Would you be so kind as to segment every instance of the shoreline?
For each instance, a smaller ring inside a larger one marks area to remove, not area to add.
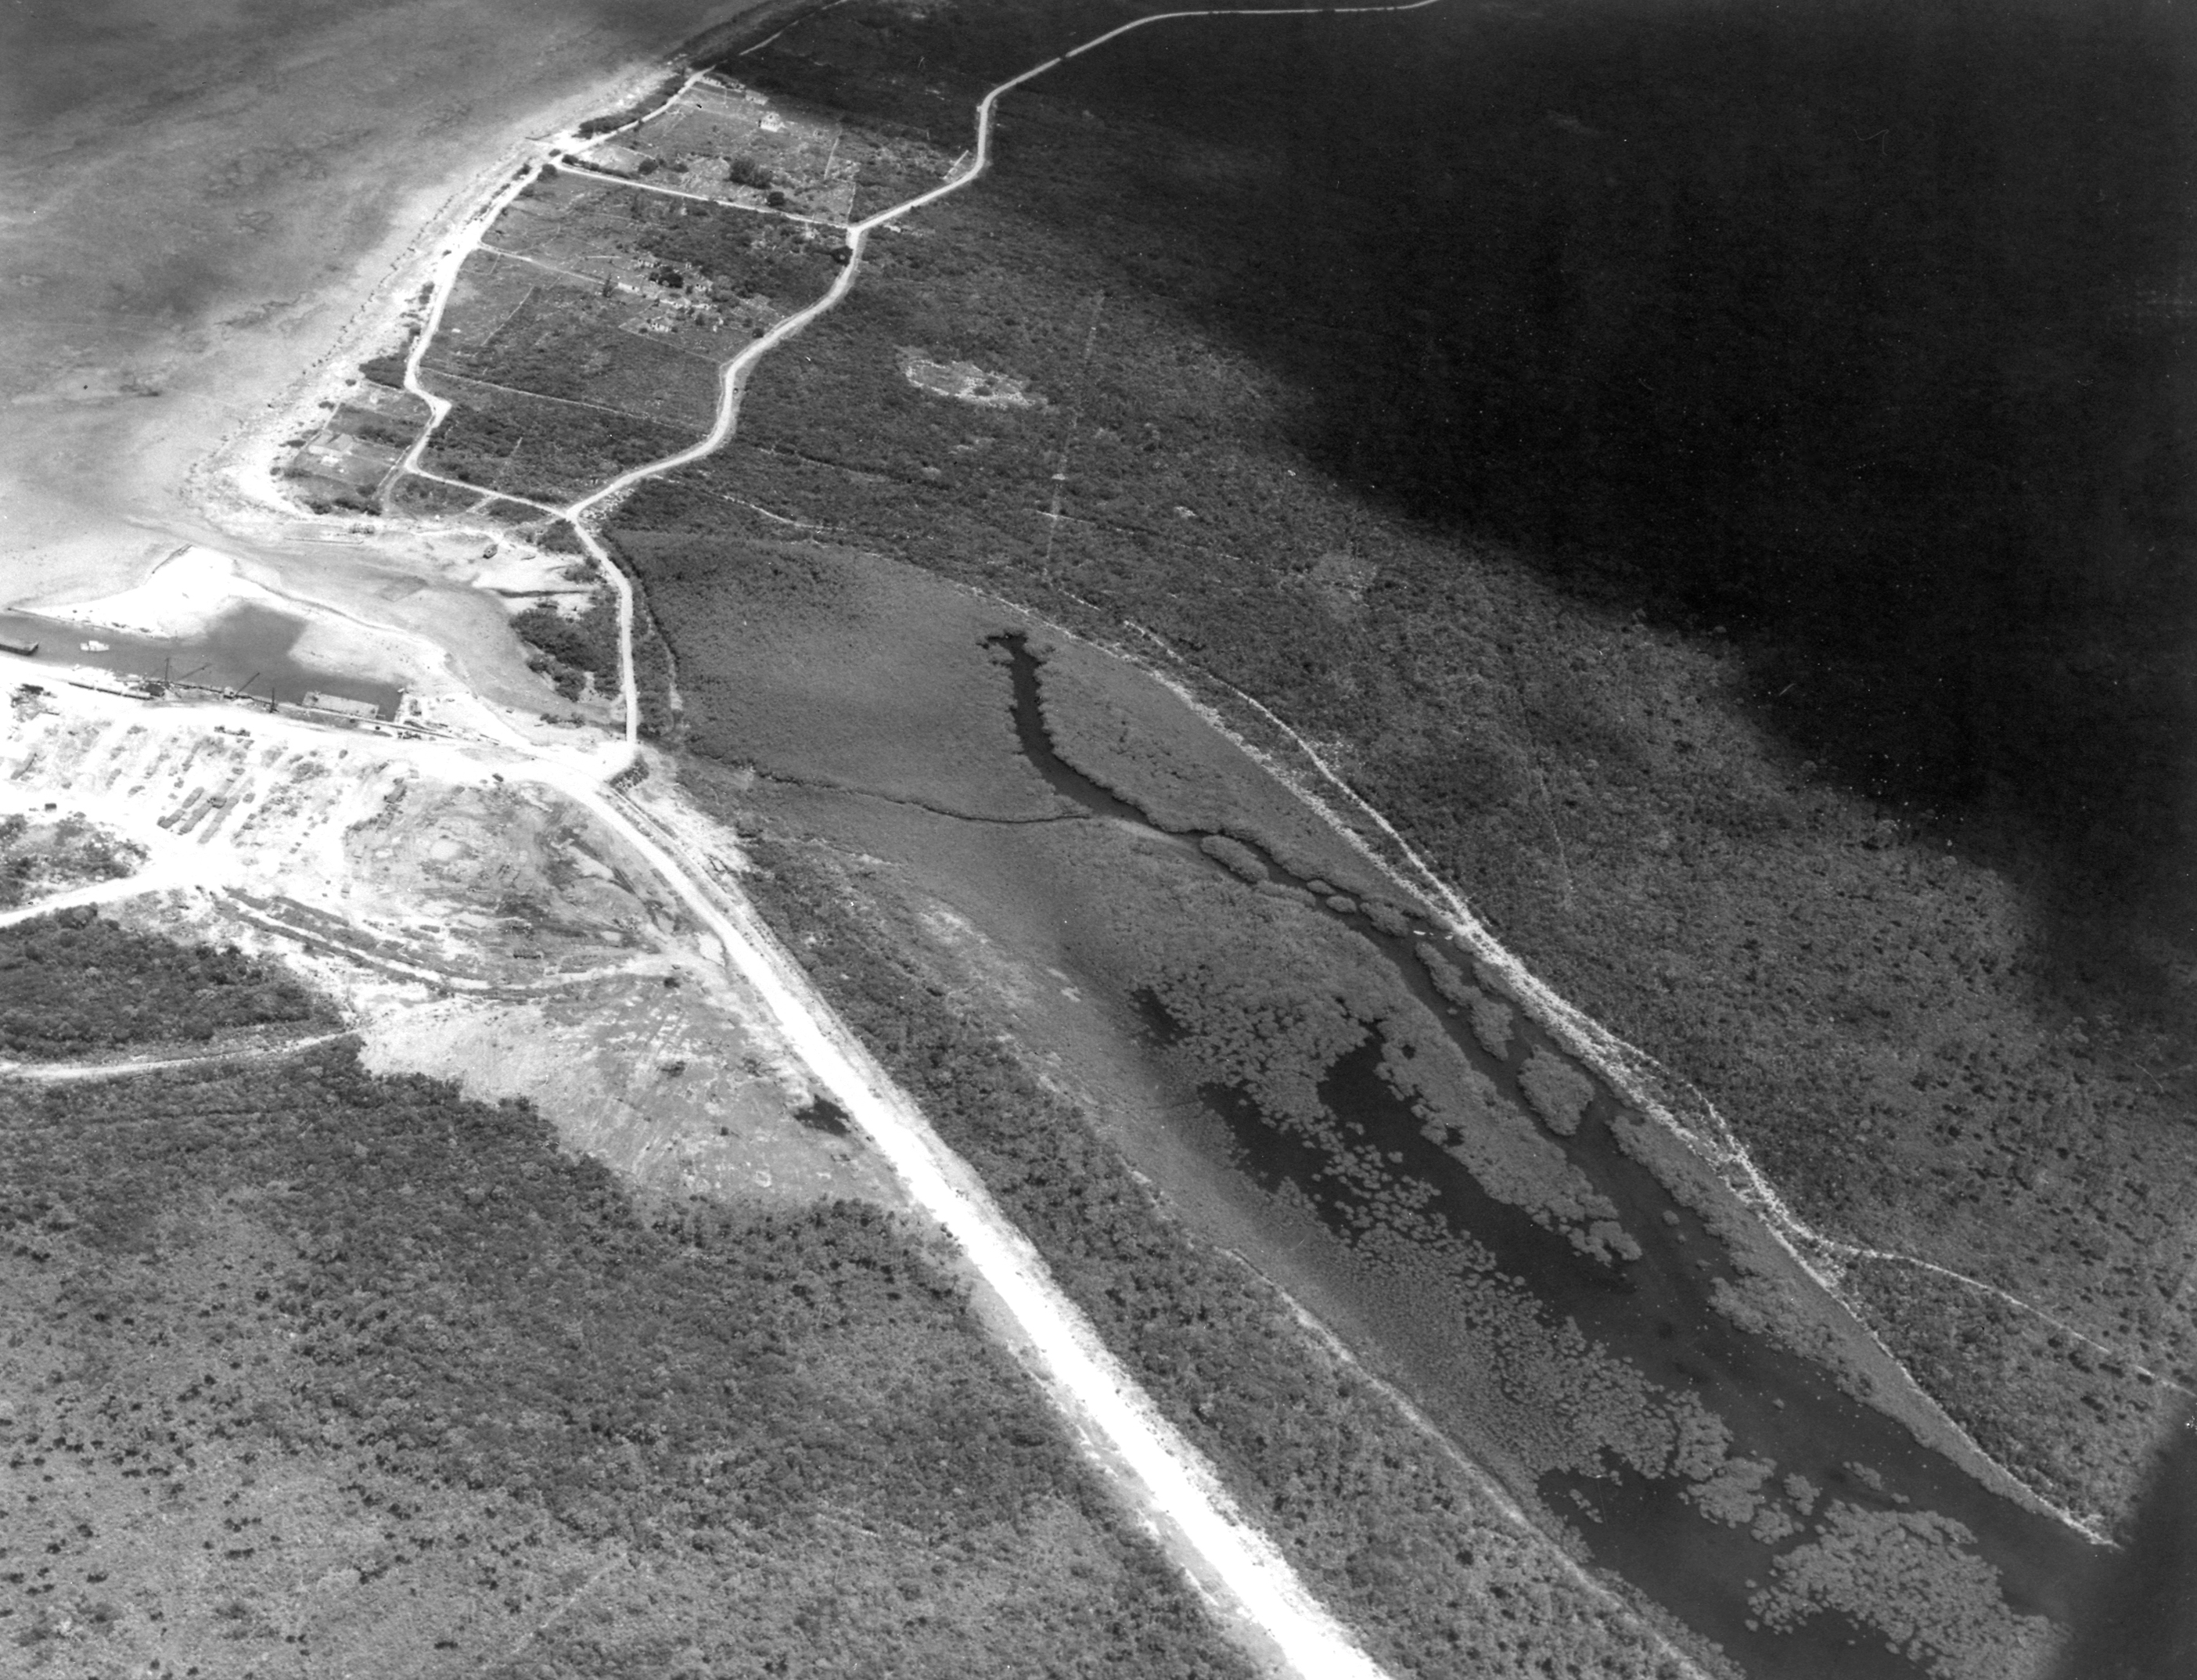
[[[443,241],[542,141],[645,90],[671,61],[737,43],[756,12],[774,28],[809,2],[710,5],[698,28],[689,18],[600,74],[582,58],[574,86],[553,72],[545,94],[484,125],[473,139],[414,147],[420,177],[409,179],[402,155],[365,179],[394,188],[374,208],[378,235],[280,304],[178,328],[178,344],[157,347],[157,384],[134,405],[107,402],[88,408],[61,390],[28,385],[14,398],[23,419],[50,410],[78,462],[112,459],[119,469],[101,481],[90,470],[59,477],[25,458],[6,462],[7,544],[0,551],[0,606],[39,613],[138,587],[178,545],[194,544],[227,551],[258,580],[288,594],[301,557],[283,553],[310,518],[281,495],[273,478],[275,449],[316,401],[339,389],[375,337],[396,323]],[[245,304],[257,287],[280,287],[287,276],[278,272],[237,281],[231,306]],[[591,44],[556,42],[571,61]],[[324,529],[309,539],[325,549],[339,547]],[[32,350],[56,339],[48,333],[23,339]],[[490,89],[482,103],[496,105],[501,89]]]
[[[191,468],[182,488],[183,501],[221,526],[223,514],[316,524],[322,521],[284,496],[275,478],[281,437],[303,423],[318,402],[356,384],[357,363],[400,339],[450,240],[490,211],[501,184],[536,163],[585,121],[624,109],[671,73],[735,49],[745,37],[781,30],[838,0],[760,0],[720,9],[723,14],[652,59],[632,61],[613,78],[504,125],[490,161],[456,169],[411,192],[403,209],[433,201],[424,215],[400,213],[396,223],[413,229],[393,256],[376,261],[382,272],[357,298],[346,319],[258,414],[241,420]]]
[[[815,0],[717,5],[702,25],[555,98],[530,103],[393,200],[382,237],[313,295],[326,324],[293,344],[246,337],[221,347],[178,388],[195,408],[212,404],[221,428],[211,444],[184,455],[156,441],[96,500],[65,495],[51,503],[43,526],[16,527],[21,544],[0,571],[0,608],[72,621],[117,597],[165,595],[164,572],[179,553],[195,551],[228,563],[237,602],[257,599],[297,615],[345,669],[361,655],[377,681],[396,675],[439,708],[468,696],[527,733],[540,707],[520,650],[504,628],[508,608],[479,587],[473,555],[488,544],[514,545],[501,527],[418,528],[378,519],[328,520],[291,500],[279,475],[283,440],[318,422],[318,403],[337,403],[358,380],[357,362],[398,339],[453,238],[485,212],[502,181],[529,166],[584,121],[636,101],[662,80],[667,68],[778,30],[815,7]],[[125,414],[100,441],[126,442],[136,417]]]

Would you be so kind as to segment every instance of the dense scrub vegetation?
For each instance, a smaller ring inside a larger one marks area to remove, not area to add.
[[[735,209],[688,204],[679,215],[663,208],[651,209],[637,222],[634,236],[639,246],[663,262],[686,265],[736,294],[760,293],[786,310],[804,305],[827,288],[833,276],[832,240],[817,238],[811,230]]]
[[[672,454],[693,440],[685,432],[589,408],[513,393],[496,392],[452,409],[432,439],[423,463],[428,470],[496,491],[559,505],[628,468]]]
[[[58,1060],[133,1044],[205,1040],[235,1028],[325,1018],[325,1011],[302,986],[273,967],[244,955],[233,946],[183,946],[159,936],[128,931],[89,907],[60,911],[0,929],[0,1051],[21,1058]]]
[[[801,849],[760,840],[751,849],[768,872],[750,878],[753,894],[832,1001],[1039,1245],[1053,1272],[1168,1414],[1220,1468],[1233,1490],[1335,1609],[1364,1633],[1377,1657],[1399,1673],[1599,1676],[1663,1672],[1654,1647],[1570,1580],[1548,1554],[1499,1517],[1480,1489],[1359,1376],[1313,1343],[1282,1301],[1240,1264],[1194,1240],[1173,1222],[1075,1106],[1038,1081],[988,1022],[951,999],[911,959],[912,943],[881,925],[877,905],[849,898],[844,881]]]
[[[1893,1337],[1927,1390],[1964,1397],[1964,1422],[1986,1451],[2057,1499],[2076,1503],[2096,1498],[2117,1513],[2133,1510],[2153,1452],[2183,1396],[2125,1361],[2000,1300],[1910,1265],[1858,1262],[1848,1277],[1849,1289]],[[2039,1428],[2039,1419],[2065,1420],[2059,1428]]]
[[[2167,656],[2186,634],[2187,473],[2175,474],[2159,159],[2177,117],[2159,43],[2135,13],[2088,26],[2025,9],[1997,34],[1947,10],[1857,3],[1809,12],[1191,22],[1126,38],[1007,101],[996,173],[874,249],[847,305],[756,372],[736,445],[681,480],[1027,600],[1101,633],[1131,618],[1304,727],[1545,978],[1700,1086],[1811,1219],[1991,1278],[2184,1376],[2194,1372],[2172,1188],[2196,1178],[2179,888],[2186,710]],[[743,62],[749,78],[959,142],[954,102],[1111,19],[967,4],[921,19],[846,7]],[[1051,408],[984,410],[912,389],[899,370],[907,345],[1026,377]],[[2079,1464],[2085,1416],[2024,1411],[2032,1461]],[[2007,1416],[1981,1366],[1939,1363],[1945,1399],[1969,1421]],[[2061,112],[2098,113],[2110,139],[2078,153]],[[2100,1464],[2084,1501],[2110,1505],[2125,1482]],[[2128,512],[2096,516],[2100,483]]]
[[[143,849],[110,834],[78,813],[36,820],[20,814],[0,818],[0,909],[13,909],[51,893],[90,882],[127,877],[143,866]]]
[[[578,698],[592,677],[597,692],[615,696],[619,684],[620,654],[618,611],[608,590],[598,590],[578,616],[567,616],[551,605],[537,603],[513,616],[513,629],[530,648],[529,666],[548,677],[559,693],[567,700]]]
[[[345,1049],[278,1066],[0,1092],[0,1372],[6,1374],[0,1607],[16,1643],[42,1655],[83,1636],[123,1666],[157,1649],[182,1668],[259,1639],[264,1674],[363,1655],[380,1671],[610,1676],[1117,1674],[1230,1677],[1247,1673],[1156,1551],[1130,1531],[1026,1381],[966,1317],[961,1286],[894,1219],[860,1203],[767,1213],[701,1203],[643,1208],[600,1166],[561,1154],[548,1126],[523,1104],[485,1107],[426,1079],[369,1077]],[[113,1562],[123,1538],[156,1521],[166,1539],[132,1572]]]

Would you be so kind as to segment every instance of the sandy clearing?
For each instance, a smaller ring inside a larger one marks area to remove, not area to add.
[[[157,565],[141,582],[128,590],[52,609],[51,617],[84,625],[116,629],[148,636],[179,638],[203,633],[235,605],[252,603],[279,608],[281,598],[240,574],[234,557],[194,543],[178,548]]]
[[[127,1058],[113,1062],[23,1063],[0,1060],[0,1078],[40,1083],[80,1083],[132,1077],[146,1073],[287,1057],[352,1035],[347,1029],[281,1041],[212,1048],[199,1053],[176,1057]]]
[[[146,703],[67,686],[0,712],[0,814],[78,814],[147,854],[136,875],[72,886],[0,915],[0,929],[72,906],[99,905],[111,919],[191,941],[217,940],[280,959],[339,1006],[369,1068],[448,1076],[480,1099],[530,1097],[568,1148],[597,1156],[645,1190],[675,1194],[863,1196],[892,1208],[906,1199],[875,1152],[797,1122],[817,1086],[756,1001],[632,849],[510,748],[330,727],[213,703]],[[0,1065],[0,1077],[90,1079],[297,1051],[241,1040],[207,1048],[167,1046],[67,1072]],[[602,774],[601,761],[579,754],[563,772],[584,786]],[[542,907],[513,930],[513,902]]]

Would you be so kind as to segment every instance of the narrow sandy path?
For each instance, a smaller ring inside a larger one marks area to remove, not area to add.
[[[66,1062],[21,1063],[0,1060],[0,1078],[41,1083],[80,1083],[132,1077],[151,1072],[288,1057],[354,1035],[349,1028],[337,1031],[273,1043],[212,1049],[192,1055],[156,1058],[142,1057],[110,1062]]]
[[[71,908],[114,902],[157,892],[192,888],[200,884],[200,877],[187,860],[158,862],[134,874],[97,881],[59,891],[14,908],[0,912],[0,930]]]

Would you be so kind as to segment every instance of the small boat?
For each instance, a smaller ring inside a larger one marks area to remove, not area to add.
[[[0,651],[24,657],[36,657],[40,645],[35,641],[28,641],[6,637],[0,637]]]

